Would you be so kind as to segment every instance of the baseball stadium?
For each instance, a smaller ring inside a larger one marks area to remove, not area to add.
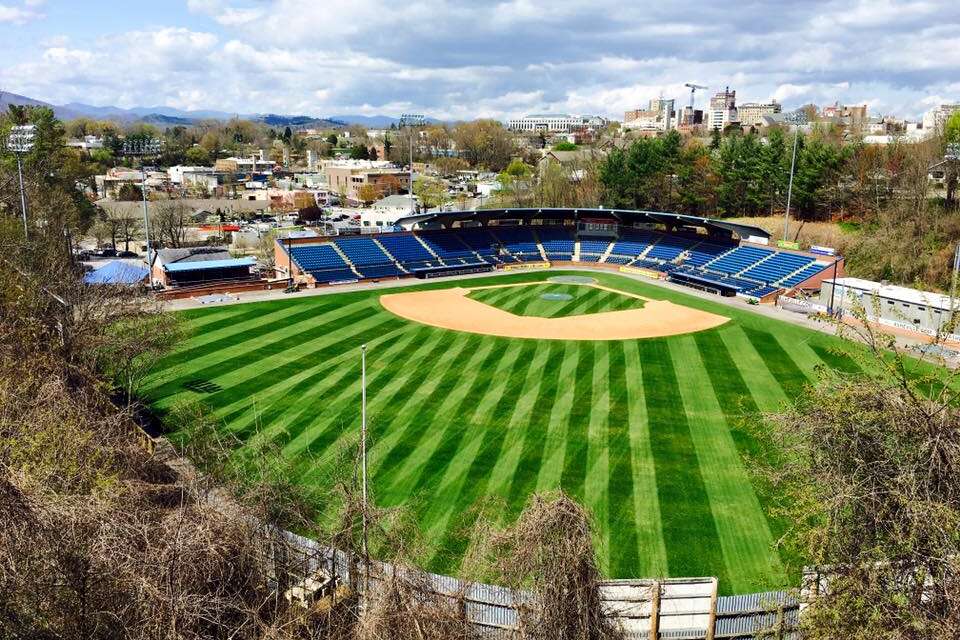
[[[374,234],[278,240],[275,247],[277,271],[305,289],[278,299],[181,311],[190,334],[180,349],[157,363],[144,394],[160,414],[183,402],[202,401],[247,447],[268,439],[296,464],[298,483],[323,483],[323,463],[357,442],[360,428],[361,346],[366,344],[366,383],[371,489],[380,506],[406,505],[416,517],[428,546],[429,570],[457,574],[470,541],[465,534],[482,506],[492,504],[503,525],[516,518],[533,492],[561,489],[588,507],[594,518],[601,568],[611,578],[717,576],[722,594],[745,594],[797,585],[803,559],[789,557],[775,545],[784,527],[771,508],[775,500],[750,473],[749,458],[773,454],[757,428],[759,414],[781,409],[826,367],[852,373],[859,369],[842,339],[779,318],[764,305],[778,296],[818,288],[821,280],[843,274],[841,257],[773,247],[763,229],[712,219],[643,211],[550,209],[498,210],[422,214],[400,220],[398,230]]]

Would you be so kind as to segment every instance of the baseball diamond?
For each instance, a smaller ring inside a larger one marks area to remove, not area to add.
[[[565,284],[547,280],[563,271],[551,270],[434,283],[399,289],[374,289],[181,312],[193,335],[176,352],[160,361],[146,386],[146,395],[160,414],[185,401],[201,400],[245,443],[270,438],[299,464],[297,482],[322,482],[321,472],[306,461],[329,459],[358,437],[361,345],[366,344],[372,490],[379,505],[409,505],[431,544],[429,569],[456,573],[469,542],[460,535],[486,499],[501,500],[504,523],[516,517],[533,491],[561,488],[584,503],[594,514],[602,569],[612,577],[717,575],[724,593],[746,593],[796,584],[801,559],[784,556],[774,545],[784,525],[771,516],[770,501],[747,472],[745,456],[766,453],[746,425],[758,412],[773,411],[801,392],[823,366],[849,371],[857,368],[840,339],[730,306],[611,273],[594,273],[596,284]],[[671,335],[536,339],[496,336],[472,329],[444,328],[411,316],[389,310],[397,300],[450,299],[490,310],[473,320],[508,316],[531,324],[574,321],[588,328],[609,314],[677,313]],[[543,300],[541,293],[568,293],[570,301]],[[688,324],[689,317],[712,319],[702,326]]]

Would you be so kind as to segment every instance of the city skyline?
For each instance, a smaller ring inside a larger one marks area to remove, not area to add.
[[[769,1],[729,12],[690,2],[663,7],[626,7],[604,2],[585,8],[576,3],[519,0],[482,6],[457,2],[426,2],[400,7],[373,2],[198,0],[168,2],[120,13],[107,2],[72,3],[52,0],[0,0],[0,52],[7,62],[0,71],[0,89],[57,104],[73,102],[128,108],[156,106],[247,113],[398,115],[409,110],[448,120],[494,117],[502,119],[534,112],[596,114],[617,119],[660,95],[687,105],[686,81],[709,86],[696,96],[701,109],[711,94],[728,86],[737,90],[738,102],[778,100],[787,110],[805,104],[867,104],[871,112],[918,119],[930,107],[960,99],[960,6],[949,2],[813,2],[801,8]]]

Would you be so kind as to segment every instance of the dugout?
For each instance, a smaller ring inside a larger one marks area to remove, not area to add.
[[[256,278],[251,269],[257,263],[253,257],[235,258],[223,248],[197,247],[197,248],[165,249],[157,250],[152,269],[153,281],[167,287],[180,287],[225,282],[246,282]]]

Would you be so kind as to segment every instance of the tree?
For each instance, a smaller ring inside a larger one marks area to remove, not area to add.
[[[578,149],[578,146],[574,143],[567,141],[561,141],[553,146],[553,150],[558,151],[574,151]]]
[[[369,151],[365,145],[359,144],[357,145],[351,146],[349,156],[352,159],[358,160],[359,159],[370,159]]]
[[[190,208],[180,200],[163,200],[154,202],[150,218],[151,228],[151,240],[165,247],[174,248],[182,247],[186,237],[186,230],[191,212]]]
[[[506,167],[515,152],[512,134],[504,128],[502,124],[494,120],[483,119],[456,125],[452,133],[453,140],[464,158],[474,167],[482,167],[492,171],[498,171]]]
[[[435,179],[424,177],[419,177],[415,180],[413,190],[418,199],[421,206],[426,210],[432,209],[441,205],[446,201],[447,195],[447,190],[443,182]]]
[[[824,579],[801,619],[804,637],[814,640],[838,638],[946,638],[960,635],[960,594],[956,587],[960,574],[960,414],[957,404],[956,373],[937,362],[920,362],[898,351],[893,337],[875,331],[867,321],[862,305],[854,311],[855,325],[839,324],[840,332],[866,345],[866,351],[853,343],[836,357],[852,361],[856,373],[823,370],[817,383],[800,395],[794,407],[772,417],[760,430],[773,434],[767,442],[778,455],[753,462],[778,496],[778,517],[790,525],[785,540],[788,551],[822,568]]]
[[[375,185],[367,183],[360,186],[357,192],[358,199],[365,205],[368,205],[377,200],[380,196],[380,192]]]
[[[118,189],[117,196],[117,201],[130,202],[141,201],[143,197],[143,193],[141,187],[138,185],[130,183],[125,183]]]
[[[210,152],[202,146],[196,145],[190,147],[185,153],[185,159],[192,165],[204,166],[210,164]]]
[[[957,187],[960,180],[960,160],[947,161],[945,176],[946,202],[948,207],[953,207],[955,204]],[[960,144],[960,111],[956,111],[950,116],[945,123],[944,128],[944,141],[948,144]]]

